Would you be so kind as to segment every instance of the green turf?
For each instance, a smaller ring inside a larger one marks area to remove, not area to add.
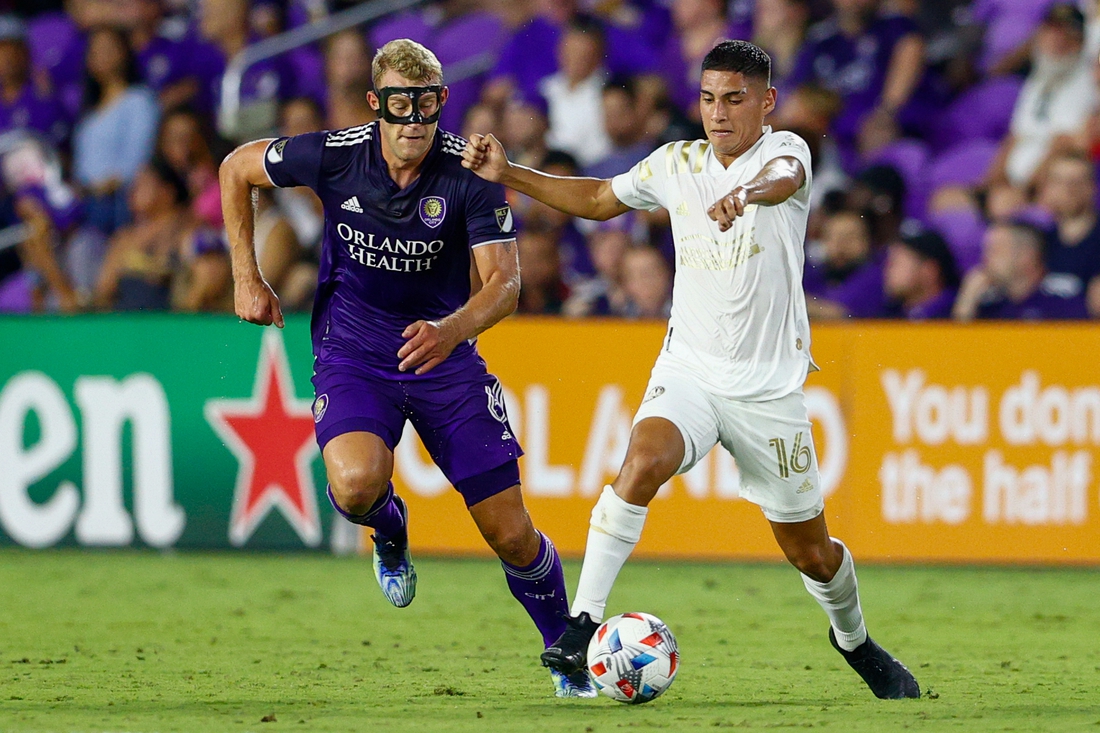
[[[910,665],[930,695],[918,701],[877,702],[827,643],[825,617],[805,593],[796,573],[780,565],[630,563],[612,597],[612,611],[645,610],[663,617],[680,639],[684,665],[669,694],[649,705],[631,708],[606,700],[556,700],[546,672],[537,666],[538,638],[509,594],[496,562],[421,559],[419,596],[409,609],[396,610],[384,603],[365,560],[307,556],[0,551],[0,731],[488,731],[602,733],[633,728],[679,731],[697,728],[810,728],[840,731],[1100,731],[1100,572],[1071,571],[861,567],[860,574],[865,610],[873,635]],[[575,583],[575,563],[566,572]]]

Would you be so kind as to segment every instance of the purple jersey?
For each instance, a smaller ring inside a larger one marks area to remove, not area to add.
[[[957,293],[954,289],[944,289],[933,297],[910,308],[906,308],[898,303],[891,303],[884,316],[888,318],[903,319],[914,321],[949,319],[952,315],[952,310]]]
[[[824,291],[819,293],[818,297],[844,306],[849,318],[881,318],[887,311],[888,305],[884,287],[885,253],[880,252],[872,255],[871,259],[837,285],[826,287]]]
[[[58,100],[52,96],[40,95],[31,84],[27,84],[16,99],[10,105],[0,99],[0,132],[18,129],[25,129],[40,132],[54,144],[60,146],[67,142],[71,129],[71,125],[64,108]]]
[[[416,182],[401,190],[392,180],[382,154],[377,122],[345,130],[313,133],[272,141],[264,154],[265,169],[275,186],[307,186],[316,192],[324,204],[325,225],[312,327],[314,351],[319,363],[351,363],[386,378],[409,380],[450,375],[480,361],[473,343],[462,342],[443,363],[424,376],[398,372],[398,350],[404,345],[403,330],[414,321],[440,319],[454,312],[470,299],[471,248],[516,239],[512,216],[501,185],[486,182],[460,166],[465,139],[439,130]]]
[[[159,94],[165,88],[197,74],[194,67],[195,43],[187,38],[177,40],[158,35],[153,37],[145,47],[134,52],[145,84]]]
[[[1079,294],[1071,297],[1051,293],[1040,287],[1027,298],[1017,303],[997,295],[982,303],[978,308],[977,317],[981,319],[1020,320],[1075,320],[1088,318],[1087,307],[1083,296]]]
[[[1065,278],[1071,282],[1071,292],[1082,292],[1091,280],[1100,274],[1100,222],[1097,222],[1082,240],[1072,245],[1063,242],[1056,229],[1051,230],[1047,237],[1045,258],[1048,272],[1053,276]]]
[[[258,103],[279,101],[294,95],[297,91],[293,79],[293,74],[285,57],[279,56],[255,63],[246,69],[242,78],[240,99],[242,106]],[[221,48],[210,42],[196,41],[194,51],[194,70],[200,81],[199,107],[203,109],[215,109],[220,103],[223,77],[227,67],[227,60]],[[259,38],[251,38],[249,44],[259,42]]]

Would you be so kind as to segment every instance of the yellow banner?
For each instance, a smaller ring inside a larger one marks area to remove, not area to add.
[[[1087,325],[855,325],[814,327],[813,354],[821,368],[805,385],[831,530],[862,558],[883,560],[1093,563],[1100,561],[1100,373],[1093,362],[1100,353],[1100,330]],[[661,323],[583,322],[513,318],[480,337],[479,349],[504,385],[511,422],[526,452],[521,467],[525,499],[536,524],[567,554],[582,554],[591,507],[603,485],[615,477],[625,451],[631,423],[665,332]],[[779,558],[779,553],[760,509],[738,498],[738,473],[733,459],[719,447],[689,473],[671,480],[653,503],[637,555],[666,557]],[[408,427],[396,452],[395,485],[410,504],[413,549],[436,552],[488,552],[462,504]]]

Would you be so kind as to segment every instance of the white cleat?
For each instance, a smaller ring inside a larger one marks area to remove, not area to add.
[[[585,669],[568,676],[555,670],[551,670],[552,679],[555,689],[555,696],[559,698],[596,698],[598,693],[592,684]]]
[[[379,534],[371,535],[374,542],[373,565],[377,581],[384,595],[395,607],[402,608],[408,606],[414,599],[416,591],[417,577],[409,551],[406,530],[406,540],[402,543],[394,542]],[[408,528],[408,511],[404,502],[398,495],[393,495]]]

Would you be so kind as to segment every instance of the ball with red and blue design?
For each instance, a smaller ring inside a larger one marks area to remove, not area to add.
[[[629,704],[641,704],[657,698],[671,686],[680,665],[680,656],[675,637],[664,622],[652,614],[633,612],[612,617],[599,626],[588,647],[588,670],[594,684],[601,693],[617,701]]]

